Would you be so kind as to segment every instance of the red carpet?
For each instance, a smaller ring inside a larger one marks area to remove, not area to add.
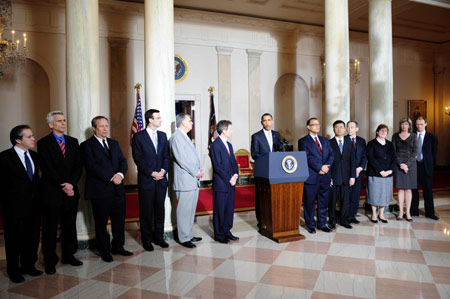
[[[236,188],[235,201],[235,212],[254,210],[254,202],[255,192],[254,185],[247,185],[245,186],[239,186]],[[212,198],[213,192],[211,188],[200,189],[196,213],[197,216],[202,215],[212,214],[213,207]],[[126,222],[134,222],[139,220],[139,205],[137,192],[134,191],[127,194],[127,201]],[[434,175],[433,184],[433,191],[445,190],[450,188],[450,171],[436,171]],[[361,193],[361,199],[365,199],[366,192],[365,181]],[[3,233],[3,225],[0,218],[0,233]],[[397,191],[395,188],[394,190],[395,194]]]

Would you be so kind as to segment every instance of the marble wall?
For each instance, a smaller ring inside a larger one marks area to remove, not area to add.
[[[309,115],[323,118],[323,86],[321,58],[324,54],[324,29],[319,27],[180,9],[175,9],[175,53],[184,57],[190,70],[185,80],[175,85],[175,98],[181,95],[195,98],[199,121],[197,149],[207,174],[206,179],[210,179],[210,164],[207,147],[209,108],[209,86],[215,86],[215,107],[219,110],[221,105],[231,105],[230,118],[234,125],[233,145],[235,149],[250,147],[250,136],[258,126],[249,126],[249,115],[255,117],[265,112],[275,113],[286,108],[285,102],[292,106],[292,98],[288,101],[277,101],[277,83],[284,74],[293,74],[300,77],[309,94],[308,108],[295,113],[293,119],[300,126],[290,139],[294,144],[304,130],[301,126]],[[143,5],[113,1],[100,4],[99,28],[100,74],[100,113],[112,118],[111,136],[119,140],[130,165],[130,173],[134,170],[127,132],[131,125],[135,102],[134,84],[138,82],[144,84],[144,30]],[[46,5],[44,0],[34,2],[24,1],[13,1],[13,27],[19,32],[24,30],[29,32],[30,57],[45,71],[49,81],[49,92],[48,109],[66,109],[64,11],[63,5]],[[424,99],[428,101],[429,130],[436,131],[435,115],[440,115],[439,122],[448,127],[450,123],[450,116],[443,117],[442,108],[435,105],[434,77],[435,53],[448,51],[445,45],[440,48],[428,44],[409,41],[398,41],[394,39],[393,55],[394,65],[394,124],[407,113],[406,100],[411,99]],[[360,81],[355,88],[355,107],[356,117],[360,122],[360,132],[363,137],[369,137],[369,123],[368,34],[350,32],[350,58],[356,58],[361,61]],[[218,95],[220,67],[216,47],[228,47],[233,49],[230,58],[231,103],[223,103]],[[259,58],[260,86],[260,106],[249,105],[249,49],[262,52]],[[441,103],[450,107],[450,59],[444,59],[439,62],[448,71],[441,76]],[[17,109],[15,101],[3,101],[8,85],[17,83],[1,82],[0,97],[2,111]],[[440,135],[440,165],[450,164],[450,157],[444,153],[450,149],[442,129]],[[111,46],[111,38],[127,38],[126,49]],[[27,94],[33,94],[35,86],[18,83],[30,89]],[[297,94],[296,83],[291,85],[290,95]],[[3,150],[8,146],[8,142],[2,138],[0,145]],[[1,136],[6,136],[10,129],[2,126]],[[277,115],[273,127],[282,129]],[[127,183],[135,183],[134,175],[130,174]]]

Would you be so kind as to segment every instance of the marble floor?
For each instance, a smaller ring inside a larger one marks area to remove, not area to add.
[[[436,211],[442,219],[435,221],[422,217],[415,217],[413,222],[395,221],[395,214],[388,214],[389,224],[371,224],[362,209],[358,218],[362,222],[351,230],[339,227],[332,233],[319,232],[311,236],[302,226],[301,233],[306,235],[306,240],[282,244],[278,244],[256,233],[254,212],[236,213],[233,231],[241,239],[228,245],[212,241],[212,229],[211,216],[196,217],[195,234],[204,238],[195,249],[185,249],[172,240],[168,249],[159,248],[152,252],[145,252],[140,245],[139,232],[136,223],[127,224],[126,237],[126,249],[135,252],[133,257],[115,257],[115,262],[105,263],[91,250],[79,250],[76,256],[85,262],[81,268],[58,264],[56,275],[43,275],[37,278],[25,276],[26,283],[12,284],[7,277],[4,247],[0,247],[0,298],[227,298],[438,298],[450,298],[450,191],[435,192]],[[36,267],[42,269],[42,255]],[[0,237],[0,246],[4,246],[3,237]]]

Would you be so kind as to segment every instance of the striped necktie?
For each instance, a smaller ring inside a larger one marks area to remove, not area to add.
[[[62,135],[59,139],[59,144],[63,155],[65,158],[66,152],[66,150],[64,141],[62,137]]]

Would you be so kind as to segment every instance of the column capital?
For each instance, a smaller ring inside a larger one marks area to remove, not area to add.
[[[113,37],[108,37],[108,41],[109,43],[111,48],[126,48],[129,42],[129,38]]]
[[[231,56],[233,49],[232,47],[216,46],[216,50],[218,54],[223,55],[227,55]]]
[[[260,57],[262,53],[262,51],[261,50],[247,49],[246,51],[249,57]]]

